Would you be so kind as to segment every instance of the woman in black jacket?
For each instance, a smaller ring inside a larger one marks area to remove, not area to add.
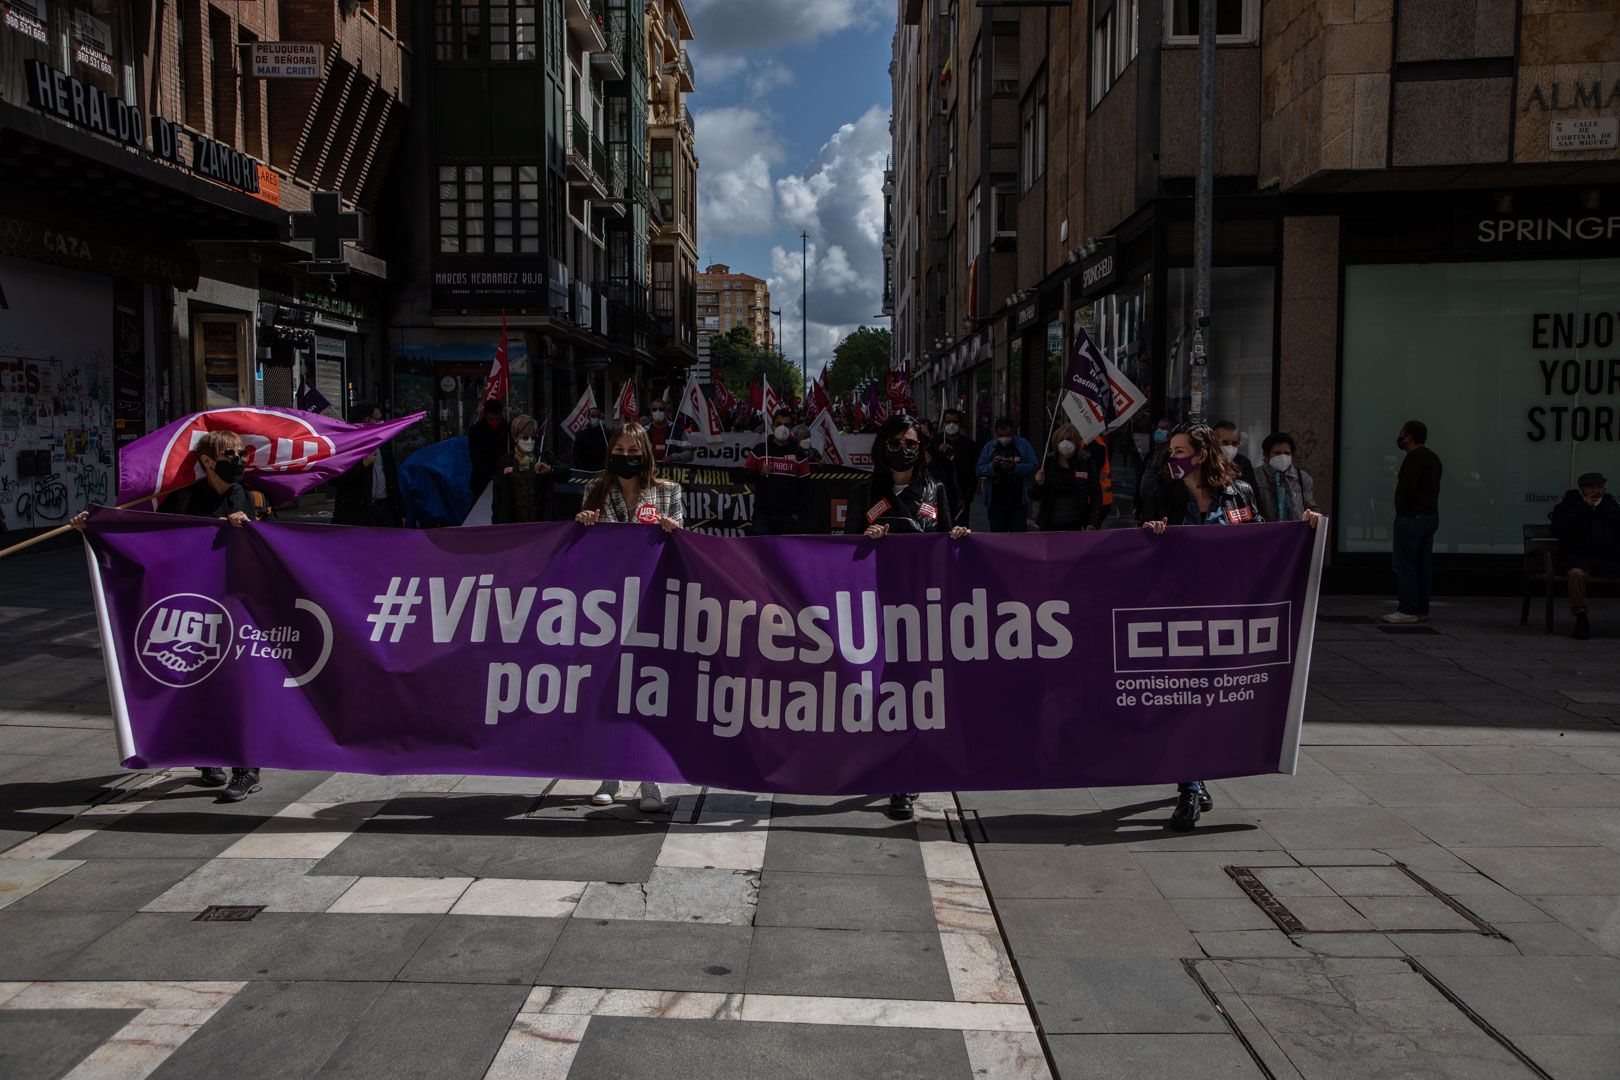
[[[920,534],[940,531],[957,540],[969,534],[967,526],[953,526],[946,488],[921,465],[922,443],[916,419],[902,412],[889,417],[879,429],[873,443],[874,468],[871,478],[856,485],[849,502],[844,531],[879,541],[892,532]],[[895,793],[890,796],[888,815],[901,821],[912,818],[915,793]]]
[[[1077,531],[1098,529],[1108,509],[1103,503],[1101,486],[1092,457],[1081,444],[1077,429],[1066,423],[1053,433],[1050,450],[1035,476],[1030,498],[1040,501],[1037,524],[1041,531]]]
[[[554,518],[554,470],[537,447],[538,423],[526,414],[512,420],[513,450],[497,459],[491,484],[492,490],[491,519],[493,524],[548,521]]]
[[[1239,478],[1236,463],[1226,458],[1211,427],[1185,424],[1174,429],[1169,439],[1165,473],[1138,510],[1145,530],[1161,536],[1169,526],[1248,524],[1261,522],[1253,489]],[[1172,828],[1182,831],[1193,829],[1202,813],[1213,809],[1213,800],[1202,780],[1179,784],[1177,804],[1169,821]],[[1303,519],[1314,530],[1322,516],[1314,511],[1305,511]]]

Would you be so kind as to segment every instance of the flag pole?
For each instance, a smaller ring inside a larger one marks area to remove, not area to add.
[[[12,555],[64,534],[72,529],[71,521],[48,530],[43,533],[6,548],[0,550],[0,559]],[[113,509],[123,510],[135,507],[143,503],[159,501],[192,484],[196,480],[190,480],[185,484],[150,495],[142,496],[117,505]]]

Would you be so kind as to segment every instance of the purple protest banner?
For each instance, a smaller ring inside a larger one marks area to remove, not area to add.
[[[207,410],[187,415],[135,441],[119,451],[119,506],[176,490],[204,476],[196,446],[207,430],[234,430],[243,439],[248,484],[264,492],[276,504],[284,503],[325,481],[343,474],[382,445],[422,418],[424,413],[378,424],[354,424],[300,410],[259,406],[243,406]]]
[[[1298,752],[1325,530],[1294,523],[1220,529],[947,537],[723,539],[636,526],[518,525],[415,532],[286,523],[232,528],[215,521],[97,509],[86,534],[122,759],[131,768],[216,764],[373,773],[627,777],[773,792],[844,793],[1132,785],[1292,771]]]

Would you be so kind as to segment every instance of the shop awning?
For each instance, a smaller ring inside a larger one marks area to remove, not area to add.
[[[46,200],[79,218],[98,220],[174,240],[281,241],[286,233],[287,214],[277,206],[22,108],[0,102],[0,211],[20,195],[36,207]]]

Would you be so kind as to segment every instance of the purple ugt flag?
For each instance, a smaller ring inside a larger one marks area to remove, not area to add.
[[[1101,356],[1085,330],[1077,327],[1063,387],[1091,403],[1101,418],[1105,429],[1113,424],[1116,418],[1115,399],[1108,375]]]
[[[331,407],[331,403],[306,376],[301,375],[295,396],[295,402],[298,409],[314,413],[321,413]]]
[[[129,444],[119,452],[118,505],[159,498],[203,477],[197,446],[208,431],[221,430],[234,431],[244,443],[246,472],[251,485],[279,505],[326,481],[341,475],[425,415],[421,413],[379,424],[354,424],[294,409],[258,406],[235,406],[189,414]]]

